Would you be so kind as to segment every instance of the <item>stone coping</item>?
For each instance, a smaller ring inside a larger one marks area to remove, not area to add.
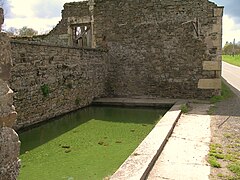
[[[186,104],[187,100],[172,99],[140,98],[99,98],[101,99],[94,100],[93,104],[100,105],[106,105],[137,106],[142,106],[165,107],[171,107],[171,109],[165,114],[148,135],[134,151],[125,161],[119,168],[110,178],[112,180],[134,180],[138,179],[139,180],[146,179],[153,166],[155,162],[159,156],[172,133],[175,126],[181,114],[181,105]]]
[[[95,99],[92,104],[95,105],[108,105],[125,106],[142,106],[159,107],[168,108],[172,107],[175,103],[179,101],[178,99],[168,99],[158,98],[160,99],[152,98],[133,97],[131,98],[103,98]]]
[[[72,49],[80,50],[93,51],[108,52],[108,50],[107,49],[99,48],[86,48],[88,47],[84,48],[71,46],[60,45],[54,44],[50,44],[42,42],[31,40],[33,41],[29,40],[23,40],[25,39],[21,40],[11,39],[11,41],[10,42],[14,44],[18,44],[33,45],[38,46],[53,47],[61,48]]]

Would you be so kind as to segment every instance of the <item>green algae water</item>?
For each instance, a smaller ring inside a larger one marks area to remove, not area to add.
[[[66,115],[49,122],[33,129],[20,133],[21,147],[20,157],[22,165],[20,171],[19,180],[59,180],[63,179],[70,180],[100,180],[108,176],[112,175],[148,134],[161,117],[166,113],[167,109],[142,108],[108,107],[91,106]]]

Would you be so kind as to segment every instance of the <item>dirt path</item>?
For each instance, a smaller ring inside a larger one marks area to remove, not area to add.
[[[216,151],[215,152],[218,157],[218,161],[222,168],[211,168],[211,174],[210,179],[225,180],[240,180],[240,97],[238,92],[234,90],[238,94],[226,100],[216,104],[215,105],[214,109],[212,109],[213,115],[211,116],[212,122],[211,120],[212,138],[212,144],[211,148],[212,152]]]

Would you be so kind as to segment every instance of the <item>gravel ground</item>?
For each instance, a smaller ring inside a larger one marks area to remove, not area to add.
[[[221,102],[215,104],[210,110],[212,115],[211,117],[212,121],[211,123],[212,137],[212,150],[221,155],[217,159],[221,166],[221,168],[211,168],[211,172],[210,179],[229,180],[240,180],[240,92],[235,89],[231,88],[231,89],[235,94],[230,98]]]

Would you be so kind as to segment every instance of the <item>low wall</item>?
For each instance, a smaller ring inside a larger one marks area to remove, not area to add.
[[[105,84],[107,72],[107,52],[102,50],[94,49],[83,49],[60,46],[50,46],[29,42],[11,41],[12,48],[13,64],[11,86],[15,93],[15,98],[14,102],[18,112],[18,119],[16,128],[20,128],[32,124],[75,110],[90,104],[94,98],[103,96],[105,91]]]

